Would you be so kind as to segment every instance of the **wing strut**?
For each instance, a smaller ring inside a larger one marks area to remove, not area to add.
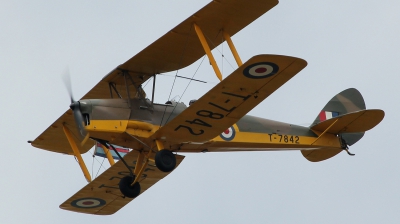
[[[243,64],[234,45],[229,35],[229,34],[224,31],[223,30],[223,34],[224,38],[226,41],[236,61],[239,67]]]
[[[112,82],[109,82],[109,85],[110,97],[113,98],[113,94],[112,90],[114,90],[116,94],[117,94],[120,99],[122,99],[122,97],[116,88],[116,84]]]
[[[110,147],[107,147],[102,144],[100,144],[103,149],[108,160],[110,164],[110,166],[114,165],[115,163],[115,162],[111,154],[111,152],[109,148]]]
[[[194,27],[200,41],[207,55],[216,75],[221,82],[222,80],[222,75],[211,52],[210,48],[206,40],[202,31],[198,25],[194,23]]]
[[[153,76],[153,80],[152,95],[152,101],[151,102],[153,106],[154,101],[155,89],[156,79],[156,75]]]
[[[202,31],[199,26],[195,23],[194,22],[194,27],[197,35],[210,62],[219,80],[222,81],[222,75],[216,62],[211,52],[210,48]],[[230,49],[239,67],[243,64],[237,51],[231,39],[229,34],[223,30],[222,34],[223,33],[224,38],[227,42]]]
[[[74,154],[78,161],[78,163],[80,166],[85,177],[88,182],[91,182],[91,177],[89,172],[83,160],[79,150],[75,141],[74,140],[72,135],[69,129],[64,125],[63,126],[63,130],[72,149]]]
[[[316,140],[312,143],[310,144],[313,145],[316,141],[317,143],[318,138],[319,140],[331,127],[341,118],[338,119],[335,121],[327,128],[318,136]]]

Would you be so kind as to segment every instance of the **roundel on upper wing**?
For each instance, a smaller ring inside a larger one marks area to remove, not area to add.
[[[233,126],[230,127],[226,130],[220,134],[220,136],[223,140],[228,141],[232,141],[230,140],[234,139],[236,132],[235,134],[235,130]]]
[[[102,199],[98,198],[79,198],[81,199],[77,199],[71,202],[71,204],[73,207],[82,208],[94,208],[102,206],[106,204],[106,201]]]
[[[269,77],[276,74],[279,70],[279,66],[271,62],[260,62],[247,66],[243,71],[243,73],[246,77],[254,79],[259,79]]]

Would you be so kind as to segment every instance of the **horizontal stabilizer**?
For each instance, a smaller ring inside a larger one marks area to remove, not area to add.
[[[350,133],[363,132],[367,131],[371,129],[381,122],[384,117],[384,111],[377,109],[371,109],[367,110],[363,110],[345,114],[341,116],[335,117],[317,124],[310,128],[315,131],[323,132],[327,130],[327,133],[335,134],[346,133]]]
[[[340,149],[335,149],[325,148],[327,149],[308,150],[301,150],[301,152],[306,159],[312,162],[319,162],[330,158],[338,154],[344,150]]]

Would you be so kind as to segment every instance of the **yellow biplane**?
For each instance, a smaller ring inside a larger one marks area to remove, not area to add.
[[[59,206],[63,209],[83,213],[103,215],[113,214],[157,182],[178,166],[184,157],[175,153],[183,152],[218,152],[243,151],[300,150],[306,159],[315,162],[330,158],[343,151],[350,153],[347,148],[362,138],[365,132],[378,124],[385,117],[382,110],[367,110],[362,96],[355,88],[347,89],[333,97],[319,113],[310,127],[299,126],[246,115],[253,108],[308,65],[304,59],[279,55],[257,55],[242,63],[230,37],[278,4],[278,0],[217,0],[210,3],[133,57],[110,72],[79,101],[74,100],[71,93],[71,108],[66,112],[33,141],[29,141],[32,146],[54,152],[72,155],[76,157],[85,177],[89,183],[70,198]],[[183,68],[193,63],[206,54],[220,82],[198,100],[190,102],[188,106],[181,102],[169,101],[164,104],[154,103],[154,88],[157,75]],[[80,154],[85,153],[96,144],[100,145],[111,166],[93,181]],[[224,80],[210,50],[221,44],[223,40],[227,42],[238,65],[237,69]],[[151,99],[147,99],[141,85],[151,77],[153,81],[153,90]],[[114,145],[133,149],[123,157]],[[119,161],[115,162],[111,151],[118,156]]]

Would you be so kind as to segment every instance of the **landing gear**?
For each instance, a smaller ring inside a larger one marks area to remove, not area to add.
[[[166,149],[161,149],[163,150],[158,151],[155,156],[155,163],[158,169],[164,172],[169,172],[173,170],[175,168],[176,164],[176,158],[175,156],[171,151]]]
[[[126,176],[122,178],[119,183],[119,188],[121,192],[124,196],[129,198],[133,198],[137,197],[140,193],[140,189],[141,190],[139,182],[137,182],[131,186],[131,185],[135,179],[135,177],[130,176]]]

